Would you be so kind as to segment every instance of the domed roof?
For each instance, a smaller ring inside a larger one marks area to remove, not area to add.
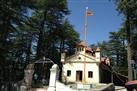
[[[80,42],[77,46],[77,47],[82,46],[84,47],[85,46],[84,42]]]
[[[100,52],[100,48],[98,46],[96,49],[96,52]]]
[[[78,45],[84,46],[84,42],[80,42]]]
[[[84,47],[84,42],[79,42],[81,43],[77,44],[76,48],[77,47]]]

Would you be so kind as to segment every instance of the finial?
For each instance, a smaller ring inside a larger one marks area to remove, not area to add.
[[[100,48],[98,46],[96,49],[96,52],[100,52]]]
[[[86,7],[86,11],[88,8],[89,7]]]

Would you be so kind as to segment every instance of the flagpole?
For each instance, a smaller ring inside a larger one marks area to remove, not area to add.
[[[88,24],[87,19],[87,13],[88,7],[86,7],[85,16],[85,24],[84,37],[84,83],[86,83],[86,39],[87,27],[87,22]]]

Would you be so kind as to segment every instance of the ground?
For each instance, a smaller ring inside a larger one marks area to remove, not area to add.
[[[127,91],[125,87],[117,86],[115,86],[115,91]]]

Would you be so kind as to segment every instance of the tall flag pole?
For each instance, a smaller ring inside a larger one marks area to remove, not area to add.
[[[83,82],[86,83],[86,36],[88,28],[88,16],[89,16],[93,15],[91,11],[88,10],[88,7],[86,7],[85,16],[85,24],[84,37],[84,78]]]

